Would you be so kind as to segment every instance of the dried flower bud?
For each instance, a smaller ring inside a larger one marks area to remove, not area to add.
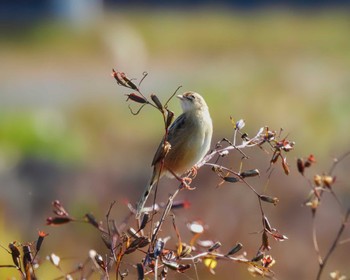
[[[42,244],[45,237],[49,235],[48,234],[42,231],[38,231],[38,238],[36,244],[36,251],[37,253],[40,249]]]
[[[314,177],[314,182],[316,186],[321,186],[322,182],[322,177],[320,175],[316,174]]]
[[[315,157],[313,156],[315,155],[310,154],[305,163],[305,167],[307,167],[312,166],[310,165],[316,162],[316,161]]]
[[[261,260],[263,267],[267,268],[273,266],[275,264],[275,260],[269,255],[265,255],[267,256],[263,256],[265,257]]]
[[[330,176],[326,175],[322,177],[322,181],[326,187],[331,188],[331,187],[335,180],[332,176]]]
[[[243,248],[243,245],[240,243],[238,243],[225,255],[229,256],[235,254]]]

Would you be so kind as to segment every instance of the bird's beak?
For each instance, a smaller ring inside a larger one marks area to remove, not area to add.
[[[183,95],[177,95],[176,97],[180,99],[181,100],[185,99],[184,98]]]

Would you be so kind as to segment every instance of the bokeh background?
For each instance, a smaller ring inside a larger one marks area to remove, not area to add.
[[[104,1],[54,0],[50,1],[5,1],[1,2],[0,71],[0,244],[5,247],[15,240],[23,243],[36,240],[38,228],[49,233],[41,253],[43,264],[37,271],[38,279],[52,279],[62,274],[43,258],[53,252],[61,257],[63,269],[67,272],[85,259],[92,248],[103,254],[106,250],[97,232],[87,225],[77,224],[54,228],[45,226],[45,219],[51,215],[51,201],[58,198],[75,218],[91,212],[102,220],[111,202],[117,201],[111,215],[120,223],[128,212],[125,201],[136,202],[149,176],[151,159],[163,132],[161,115],[147,106],[138,116],[130,115],[125,95],[129,91],[118,86],[110,74],[113,67],[139,80],[145,70],[149,74],[142,84],[142,91],[147,94],[155,93],[164,101],[182,84],[180,91],[193,90],[200,92],[209,104],[214,124],[213,144],[225,137],[232,138],[232,127],[229,117],[245,119],[247,133],[252,136],[261,127],[267,125],[274,130],[284,129],[283,133],[296,142],[295,150],[287,156],[292,172],[287,178],[278,165],[269,181],[266,193],[280,198],[278,206],[264,205],[271,223],[290,239],[282,243],[271,241],[271,254],[278,260],[273,269],[279,279],[314,279],[317,271],[317,259],[312,245],[310,209],[302,206],[310,190],[308,184],[297,172],[295,166],[296,158],[314,153],[318,163],[307,174],[311,179],[313,174],[327,172],[334,158],[350,150],[350,16],[347,1],[284,1],[277,5],[272,2],[244,1],[218,3],[191,1],[164,4],[157,1],[127,3],[120,1]],[[192,192],[182,192],[178,198],[190,200],[192,208],[176,213],[183,240],[188,242],[191,236],[186,227],[187,222],[200,219],[207,227],[204,239],[220,240],[225,251],[238,241],[242,243],[249,257],[254,256],[260,244],[260,235],[253,233],[262,229],[257,199],[244,185],[224,185],[216,189],[219,180],[204,166],[193,183],[198,188]],[[338,205],[328,195],[322,204],[317,223],[322,255],[328,249],[342,220]],[[201,279],[252,279],[245,266],[226,262],[218,264],[215,277],[200,263],[197,270]],[[247,151],[252,159],[244,163],[245,168],[259,168],[262,176],[250,182],[261,192],[266,186],[270,155],[259,149]],[[336,191],[345,206],[350,207],[349,172],[350,160],[344,160],[336,171],[337,178]],[[329,272],[339,270],[350,277],[348,245],[344,244],[337,249],[326,268],[324,279],[329,279]],[[177,183],[164,178],[158,197],[164,201]],[[234,154],[226,164],[238,170],[240,162],[240,154]],[[10,269],[0,269],[0,278],[18,277],[17,272]],[[11,257],[5,250],[0,249],[0,264],[11,264]],[[135,278],[135,269],[130,265],[140,260],[136,257],[124,265]],[[169,106],[177,114],[181,113],[178,103],[174,98]],[[172,274],[171,279],[184,279],[184,275]],[[196,279],[193,270],[187,274],[189,279]],[[344,234],[344,239],[350,236],[348,229]]]

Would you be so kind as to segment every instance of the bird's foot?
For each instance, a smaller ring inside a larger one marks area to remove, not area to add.
[[[193,179],[197,176],[198,170],[197,166],[193,166],[190,171],[189,170],[188,177],[189,177]]]
[[[181,183],[180,188],[183,189],[190,190],[194,190],[195,188],[196,187],[191,187],[190,185],[192,181],[192,178],[188,177],[185,177],[181,179]]]

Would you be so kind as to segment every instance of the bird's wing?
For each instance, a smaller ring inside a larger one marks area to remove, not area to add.
[[[168,130],[168,133],[166,141],[168,141],[171,145],[172,143],[174,138],[178,137],[178,135],[181,135],[181,130],[184,129],[184,124],[186,123],[187,115],[188,114],[183,113],[172,123]],[[164,136],[155,154],[152,162],[152,166],[153,166],[160,161],[159,160],[163,159],[164,155]]]

